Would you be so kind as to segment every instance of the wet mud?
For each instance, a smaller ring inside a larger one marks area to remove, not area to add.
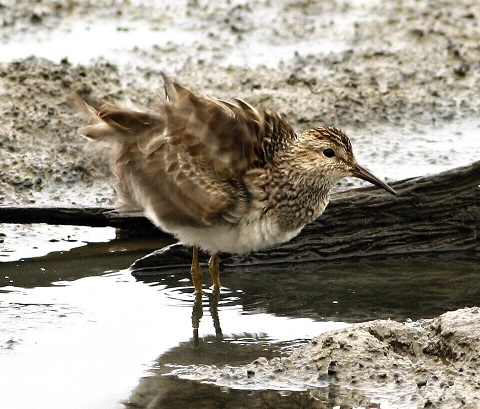
[[[260,1],[215,3],[195,1],[184,4],[165,2],[161,7],[153,3],[103,2],[96,3],[44,1],[34,6],[20,2],[2,7],[2,40],[6,45],[0,65],[0,146],[2,153],[0,172],[0,200],[7,203],[64,202],[100,203],[112,200],[113,194],[105,180],[109,170],[101,157],[87,148],[75,130],[86,121],[65,102],[72,91],[79,88],[92,89],[95,94],[109,101],[149,105],[161,91],[160,70],[173,75],[190,87],[224,98],[242,97],[249,102],[283,112],[298,130],[323,123],[343,127],[351,134],[375,136],[377,152],[367,151],[364,155],[376,162],[388,161],[402,145],[402,139],[389,144],[390,133],[416,132],[421,134],[455,120],[478,117],[480,102],[477,95],[480,84],[480,32],[478,18],[480,7],[476,2],[423,2],[353,1],[324,3],[312,1],[276,3]],[[54,42],[63,37],[79,43],[65,45]],[[424,160],[428,159],[428,140],[423,142]],[[17,57],[23,46],[26,50],[24,58],[9,59],[10,55]],[[118,44],[125,38],[134,38],[133,44]],[[106,43],[105,49],[94,48],[93,43]],[[30,50],[25,44],[28,39],[34,44]],[[42,43],[52,44],[44,50]],[[78,185],[85,194],[77,193]]]
[[[192,368],[175,369],[171,374],[227,388],[254,390],[261,389],[306,391],[316,388],[323,389],[332,384],[360,392],[364,397],[364,401],[351,402],[357,405],[365,405],[380,399],[395,408],[424,407],[447,408],[457,407],[474,408],[480,406],[480,384],[476,375],[479,369],[478,354],[480,347],[478,337],[480,308],[471,308],[446,313],[432,320],[407,324],[383,320],[374,321],[326,333],[314,338],[305,346],[298,348],[288,357],[268,359],[260,357],[249,365],[237,367],[231,366],[220,368],[202,365]],[[305,407],[317,407],[312,404]]]

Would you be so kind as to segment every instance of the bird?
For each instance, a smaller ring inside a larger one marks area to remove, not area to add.
[[[114,178],[114,187],[117,198],[117,210],[125,212],[141,212],[160,229],[171,234],[185,245],[194,247],[190,271],[195,293],[202,294],[203,274],[199,258],[199,248],[210,254],[208,267],[215,292],[220,290],[219,253],[243,254],[277,246],[297,236],[304,226],[318,218],[324,211],[329,201],[331,188],[344,177],[353,176],[369,182],[392,194],[397,194],[392,188],[357,163],[353,153],[351,141],[343,131],[335,127],[321,126],[297,133],[284,115],[262,108],[257,108],[240,99],[223,100],[190,90],[163,72],[164,93],[151,108],[128,108],[79,95],[81,102],[90,119],[88,124],[78,130],[81,135],[101,147],[107,155]]]

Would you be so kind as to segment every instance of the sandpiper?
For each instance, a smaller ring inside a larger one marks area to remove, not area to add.
[[[225,101],[191,91],[165,75],[165,96],[154,109],[135,110],[109,104],[85,104],[95,122],[79,130],[83,136],[103,146],[110,159],[120,211],[141,211],[159,228],[172,234],[186,245],[193,246],[191,274],[196,294],[202,292],[202,272],[199,262],[199,248],[210,253],[209,270],[215,291],[220,288],[219,267],[219,252],[244,253],[266,248],[288,241],[297,235],[305,225],[319,217],[327,206],[331,187],[344,177],[353,176],[366,180],[395,195],[394,190],[356,162],[350,140],[341,130],[333,127],[317,127],[298,134],[281,114],[262,109],[258,109],[239,99]]]

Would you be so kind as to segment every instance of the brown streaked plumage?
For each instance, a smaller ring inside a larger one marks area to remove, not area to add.
[[[331,127],[313,128],[298,136],[284,117],[276,113],[255,108],[240,100],[224,101],[193,92],[165,76],[165,98],[152,110],[137,111],[107,104],[93,107],[87,104],[95,123],[81,129],[80,133],[88,139],[103,145],[110,158],[120,210],[141,211],[160,228],[171,233],[194,249],[191,273],[196,292],[202,292],[202,274],[198,261],[198,247],[212,253],[209,268],[215,288],[219,289],[218,252],[244,253],[272,246],[289,240],[298,234],[305,225],[320,216],[328,203],[330,188],[343,177],[354,176],[369,181],[395,195],[394,190],[356,163],[349,138],[341,130]]]

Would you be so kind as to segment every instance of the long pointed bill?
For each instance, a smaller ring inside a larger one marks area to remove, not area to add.
[[[383,182],[370,172],[364,168],[357,164],[353,167],[352,172],[352,176],[354,176],[369,182],[381,188],[394,195],[398,194],[389,186],[385,183]]]

